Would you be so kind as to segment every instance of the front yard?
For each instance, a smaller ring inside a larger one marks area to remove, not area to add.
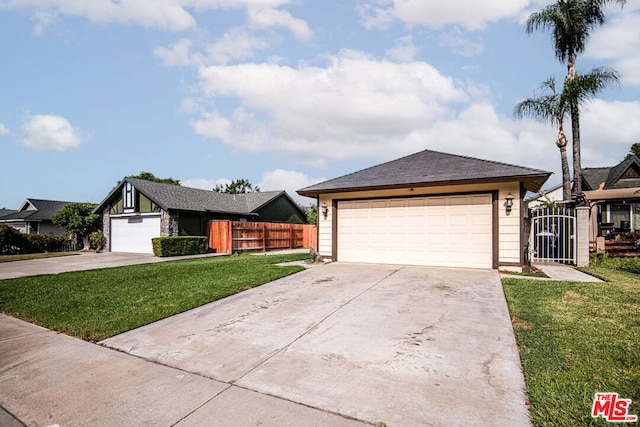
[[[583,271],[604,279],[607,283],[583,283],[505,279],[503,283],[521,356],[534,426],[611,425],[602,418],[592,419],[591,412],[595,392],[617,392],[620,397],[633,400],[628,414],[639,415],[640,409],[640,275],[605,267],[591,267]]]
[[[98,341],[126,331],[260,285],[302,270],[302,266],[278,266],[274,264],[310,258],[308,253],[287,255],[243,256],[205,258],[77,272],[12,279],[0,281],[0,312],[61,332],[90,341]]]

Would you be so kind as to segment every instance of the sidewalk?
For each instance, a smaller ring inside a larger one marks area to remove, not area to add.
[[[595,277],[582,272],[568,265],[553,263],[540,263],[533,266],[540,270],[548,276],[548,278],[513,274],[504,273],[500,273],[500,278],[511,278],[532,280],[553,281],[581,282],[586,283],[602,283],[603,281]]]
[[[240,387],[151,362],[131,355],[77,339],[0,314],[0,425],[4,427],[44,426],[132,426],[136,425],[165,426],[215,425],[222,426],[257,425],[270,426],[319,425],[346,427],[365,426],[361,422]]]

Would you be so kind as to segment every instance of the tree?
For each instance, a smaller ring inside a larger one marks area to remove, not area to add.
[[[640,142],[638,142],[631,145],[629,152],[625,158],[625,160],[631,157],[631,156],[635,156],[640,158]]]
[[[568,201],[571,195],[571,180],[569,167],[566,150],[567,144],[567,140],[563,127],[564,119],[567,114],[567,105],[566,101],[561,95],[556,92],[555,77],[551,77],[541,84],[542,95],[532,98],[527,98],[516,105],[514,109],[514,115],[520,119],[526,116],[546,122],[558,127],[558,136],[555,143],[560,151],[562,172],[563,190],[563,200]]]
[[[221,193],[236,194],[242,194],[247,193],[260,192],[260,188],[257,186],[253,186],[249,180],[245,179],[235,179],[231,183],[223,185],[216,185],[212,190]]]
[[[71,203],[60,210],[51,217],[52,223],[65,229],[76,242],[83,242],[85,248],[89,248],[88,237],[91,233],[102,228],[102,215],[92,213],[93,209],[98,205],[87,203]]]
[[[307,218],[307,223],[313,225],[317,224],[318,206],[316,204],[303,208],[306,214]]]
[[[157,178],[154,174],[150,172],[143,171],[136,175],[130,176],[130,178],[135,178],[150,181],[169,184],[176,185],[181,185],[180,181],[172,178]]]
[[[604,24],[605,20],[603,9],[606,4],[614,1],[623,7],[627,0],[558,0],[557,2],[544,8],[542,11],[533,13],[527,20],[526,29],[529,34],[538,29],[548,29],[552,31],[552,38],[557,59],[563,62],[567,62],[567,71],[566,83],[578,77],[575,69],[576,54],[583,52],[590,35],[590,31],[596,27]],[[572,128],[573,163],[574,171],[574,182],[573,191],[576,195],[582,193],[581,144],[579,118],[579,104],[574,99],[570,104],[570,113]]]

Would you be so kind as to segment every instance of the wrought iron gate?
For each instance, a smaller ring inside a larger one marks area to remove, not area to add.
[[[534,262],[555,262],[567,264],[576,264],[577,252],[577,243],[576,234],[577,230],[575,209],[561,207],[563,208],[535,208],[531,210],[531,232],[529,245],[531,253],[531,260]]]

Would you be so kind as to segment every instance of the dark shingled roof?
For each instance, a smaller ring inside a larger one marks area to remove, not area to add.
[[[282,191],[259,192],[234,195],[205,190],[126,177],[122,180],[96,208],[93,212],[100,212],[104,209],[104,205],[120,191],[125,182],[131,183],[134,188],[165,210],[199,212],[210,212],[230,214],[255,215],[255,211],[286,192]]]
[[[0,209],[0,219],[6,215],[13,214],[19,211],[16,210],[8,209],[1,208],[3,209]]]
[[[617,165],[612,167],[586,168],[582,168],[583,182],[583,186],[585,190],[598,190],[600,186],[604,182],[604,189],[612,189],[633,188],[640,187],[640,159],[635,156],[631,156]]]
[[[316,196],[322,193],[376,189],[388,189],[406,187],[417,187],[458,184],[518,180],[523,182],[527,190],[536,192],[548,178],[551,172],[492,161],[428,150],[414,154],[298,190],[299,194],[305,196]]]
[[[3,221],[41,221],[50,220],[52,215],[56,214],[60,209],[73,202],[36,199],[28,198],[23,204],[19,211],[15,211],[0,218]]]

